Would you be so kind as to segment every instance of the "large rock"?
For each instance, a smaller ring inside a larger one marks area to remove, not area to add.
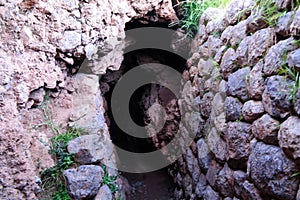
[[[280,146],[287,155],[289,158],[300,160],[300,118],[293,116],[289,117],[286,121],[281,124],[280,129],[278,135],[279,144]]]
[[[88,199],[94,197],[98,192],[100,188],[102,180],[103,180],[104,172],[101,167],[93,165],[82,165],[75,169],[69,169],[64,171],[63,173],[66,178],[68,190],[70,195],[75,199],[77,200]]]
[[[246,161],[247,161],[250,154],[250,141],[252,140],[253,136],[251,132],[251,125],[247,123],[241,122],[229,122],[227,131],[225,135],[227,147],[228,147],[228,155],[227,155],[230,166],[236,169],[241,169],[246,167]]]
[[[253,122],[252,127],[252,133],[254,134],[256,138],[263,141],[268,144],[278,144],[278,142],[277,135],[280,123],[280,122],[272,118],[270,115],[266,114],[260,118]]]
[[[293,21],[291,25],[290,26],[290,31],[293,36],[299,36],[300,32],[300,8],[298,8],[295,15],[293,17]]]
[[[300,49],[298,49],[294,51],[289,53],[287,56],[287,60],[286,60],[288,64],[289,67],[296,67],[294,68],[298,71],[300,71]]]
[[[289,115],[290,109],[292,105],[292,93],[294,82],[287,78],[282,76],[272,76],[272,77],[266,79],[266,86],[265,90],[263,94],[263,101],[262,101],[266,112],[273,117],[284,118],[288,115]]]
[[[195,194],[196,192],[196,197],[199,198],[203,197],[204,194],[207,186],[207,182],[206,178],[204,174],[201,174],[197,183],[196,182]]]
[[[263,57],[265,53],[275,42],[275,32],[273,28],[267,28],[258,31],[251,36],[251,41],[249,42],[248,53],[248,61],[250,65],[252,65],[256,64],[259,60],[259,59],[263,58]]]
[[[290,26],[293,20],[293,17],[295,13],[296,12],[292,11],[287,13],[283,16],[282,16],[279,18],[277,23],[275,27],[275,32],[281,35],[282,36],[286,37],[286,36],[290,35]]]
[[[217,130],[213,126],[209,132],[208,136],[207,137],[207,143],[210,150],[214,155],[216,159],[220,162],[225,162],[226,158],[227,151],[227,147],[225,142],[221,137]]]
[[[99,135],[84,135],[70,141],[68,144],[67,148],[69,153],[71,153],[75,154],[76,161],[80,163],[81,164],[90,164],[98,162],[103,161],[105,157],[110,157],[108,156],[112,155],[113,151],[112,149],[107,147],[107,146]]]
[[[230,121],[234,121],[240,119],[242,116],[242,110],[243,104],[236,98],[230,97],[226,97],[225,103],[224,105],[226,113],[226,119]]]
[[[248,67],[240,69],[234,73],[230,74],[228,78],[228,84],[227,82],[228,87],[227,94],[238,98],[243,101],[247,101],[249,99],[249,95],[247,90],[246,79],[250,72],[250,68]]]
[[[216,180],[216,185],[217,191],[221,194],[226,197],[232,197],[234,196],[234,192],[233,188],[234,184],[233,172],[228,166],[226,162],[223,168],[219,173]]]
[[[253,68],[249,74],[246,80],[247,83],[247,87],[249,94],[250,97],[257,100],[261,100],[262,99],[262,95],[265,88],[265,82],[264,80],[262,71],[263,67],[263,62],[261,61],[259,61]]]
[[[215,191],[208,185],[203,196],[203,199],[206,200],[221,200],[221,198],[219,194]]]
[[[236,61],[239,66],[244,66],[248,65],[247,58],[248,60],[248,51],[249,45],[252,39],[252,37],[250,36],[248,36],[242,40],[238,47],[236,51]]]
[[[209,36],[207,40],[204,44],[199,47],[199,53],[201,57],[201,58],[206,59],[210,59],[208,58],[214,57],[218,50],[222,45],[222,43],[221,39],[215,37],[211,35],[212,36]]]
[[[261,101],[256,101],[250,100],[245,103],[242,109],[243,119],[247,121],[251,122],[263,115],[264,111],[264,109],[263,105]]]
[[[255,3],[256,2],[252,0],[238,1],[240,0],[235,0],[231,2],[226,11],[225,17],[229,24],[235,24],[239,19],[247,17],[249,15],[249,11],[254,7]],[[244,11],[246,12],[243,12]]]
[[[206,178],[211,187],[215,189],[216,191],[217,189],[217,181],[216,183],[218,176],[218,175],[220,171],[222,168],[214,159],[211,163],[206,175]]]
[[[221,64],[220,66],[221,70],[220,71],[224,79],[227,79],[229,75],[232,71],[236,69],[237,65],[236,64],[236,59],[235,50],[233,48],[229,48],[224,54],[222,58]]]
[[[94,200],[113,200],[113,196],[111,191],[109,187],[107,185],[103,185],[100,189]]]
[[[265,57],[265,62],[263,70],[264,74],[269,75],[274,75],[278,74],[279,70],[282,69],[286,61],[284,60],[284,56],[288,54],[286,53],[297,48],[297,44],[296,44],[294,39],[292,38],[290,38],[279,42],[273,46],[269,49],[267,54]]]
[[[210,165],[212,158],[210,151],[207,144],[206,144],[204,139],[201,139],[197,141],[198,158],[199,165],[202,171],[206,173]]]
[[[291,200],[295,199],[297,192],[299,183],[299,179],[295,178],[291,178],[292,174],[297,171],[295,163],[288,159],[280,148],[275,146],[267,145],[259,141],[251,152],[249,159],[247,172],[248,172],[250,178],[253,182],[256,187],[264,194],[277,199],[284,200]]]

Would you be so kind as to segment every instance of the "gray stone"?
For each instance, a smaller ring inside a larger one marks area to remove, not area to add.
[[[272,118],[270,115],[266,114],[260,118],[253,122],[252,127],[252,133],[254,134],[256,138],[263,141],[268,144],[278,144],[277,136],[280,122]]]
[[[279,70],[282,69],[284,64],[285,64],[284,55],[288,54],[286,53],[297,48],[297,44],[296,46],[295,41],[293,38],[290,38],[279,42],[270,48],[266,56],[265,57],[265,62],[263,70],[264,74],[269,75],[274,75],[278,74]],[[299,57],[300,55],[300,50],[299,52]],[[289,61],[288,58],[287,61]]]
[[[280,10],[286,10],[291,6],[292,0],[277,0],[276,3],[276,7]]]
[[[224,54],[222,58],[222,60],[220,66],[220,71],[224,79],[227,79],[229,75],[232,71],[236,69],[237,65],[236,64],[236,59],[235,50],[233,48],[229,48]]]
[[[272,77],[266,79],[266,86],[265,90],[263,94],[263,101],[262,101],[266,112],[273,117],[284,118],[289,114],[290,109],[292,105],[292,90],[294,82],[282,76],[272,76]]]
[[[260,195],[260,193],[258,189],[254,186],[255,185],[249,182],[250,181],[246,181],[242,184],[242,188],[241,199],[247,199],[251,200],[252,199],[259,200],[263,200],[263,199]]]
[[[291,25],[290,26],[290,31],[293,37],[294,36],[299,36],[300,34],[300,7],[299,7],[296,12],[296,13],[293,17],[293,21]]]
[[[221,200],[221,198],[217,192],[215,191],[208,185],[203,196],[203,200]]]
[[[251,40],[249,44],[248,51],[248,61],[250,65],[253,65],[257,63],[260,59],[264,57],[265,52],[275,43],[275,32],[273,28],[266,28],[261,30],[260,30],[255,33],[251,36]]]
[[[199,51],[198,51],[202,59],[208,59],[214,57],[218,50],[222,45],[222,41],[218,38],[215,37],[211,35],[212,36],[209,36],[207,40],[204,44],[199,47]]]
[[[296,67],[294,68],[298,71],[300,71],[300,48],[292,52],[290,52],[287,56],[287,60],[286,60],[288,64],[289,67]],[[295,43],[294,45],[297,47],[297,46]]]
[[[226,46],[221,46],[217,52],[214,58],[214,60],[218,63],[220,63],[225,52],[226,52],[227,48]]]
[[[65,31],[63,35],[63,39],[60,42],[60,47],[63,52],[66,52],[71,50],[75,48],[81,44],[81,34],[75,31]]]
[[[222,195],[226,197],[232,197],[234,196],[234,192],[233,188],[234,184],[233,172],[228,166],[226,162],[223,168],[219,173],[216,180],[216,187],[218,192]]]
[[[291,178],[292,174],[297,170],[295,163],[288,159],[280,148],[275,146],[265,144],[261,142],[258,142],[253,149],[249,158],[248,167],[247,171],[251,180],[252,180],[254,184],[262,193],[270,196],[277,199],[284,200],[291,200],[295,199],[297,192],[299,183],[299,179],[295,178]]]
[[[84,135],[70,141],[68,144],[67,148],[69,153],[71,153],[75,154],[76,161],[80,163],[81,164],[89,164],[98,162],[103,160],[104,157],[112,154],[112,152],[107,152],[106,146],[99,135]]]
[[[247,0],[243,1],[235,0],[231,2],[226,11],[225,17],[229,24],[235,24],[239,19],[247,17],[250,13],[250,10],[254,7],[255,3],[253,0]],[[241,14],[242,12],[242,16]],[[243,12],[244,11],[246,12]]]
[[[243,184],[247,179],[247,174],[245,172],[241,171],[235,171],[233,172],[234,182],[234,189],[235,195],[239,198],[241,198],[242,192]]]
[[[100,189],[94,200],[112,200],[113,198],[112,192],[111,191],[107,185],[103,185]]]
[[[215,156],[216,160],[217,160],[224,163],[226,159],[227,149],[225,141],[223,140],[218,132],[214,126],[209,132],[209,133],[207,137],[207,143],[210,150]]]
[[[266,28],[268,25],[266,21],[265,21],[261,10],[256,8],[247,19],[246,21],[247,25],[247,32],[252,33],[254,33],[261,29]]]
[[[228,80],[228,87],[227,94],[238,98],[243,101],[247,101],[249,98],[249,97],[246,84],[246,78],[250,72],[250,67],[246,67],[246,68],[239,69],[239,70],[229,75]]]
[[[247,161],[250,154],[250,141],[252,140],[253,136],[251,132],[251,125],[247,123],[241,122],[229,122],[227,131],[225,135],[226,142],[228,150],[228,162],[231,167],[235,169],[241,169],[246,167],[246,161]]]
[[[207,144],[206,144],[204,139],[201,139],[197,141],[198,158],[199,165],[202,171],[206,173],[210,165],[211,160],[212,160],[211,156],[210,151]]]
[[[285,15],[279,18],[277,23],[275,27],[275,31],[276,33],[281,35],[281,36],[285,37],[289,35],[290,35],[290,26],[292,22],[293,18],[293,16],[295,13],[296,12],[292,11],[285,14]]]
[[[247,36],[246,33],[246,21],[244,20],[240,22],[237,25],[233,26],[229,26],[224,30],[222,34],[221,39],[222,40],[224,44],[229,43],[233,48],[238,46],[243,39]]]
[[[236,98],[231,97],[227,97],[225,101],[225,107],[226,115],[226,119],[230,121],[234,121],[240,119],[242,115],[242,110],[243,104]]]
[[[243,119],[246,121],[252,122],[258,118],[263,115],[264,111],[264,109],[263,105],[261,101],[256,101],[250,100],[245,103],[242,109]]]
[[[201,101],[200,102],[200,111],[201,115],[205,117],[206,118],[208,118],[210,115],[212,107],[212,102],[214,98],[214,97],[213,93],[209,92],[205,94],[204,95]]]
[[[206,175],[206,178],[210,186],[216,190],[217,190],[217,181],[216,183],[217,179],[219,173],[222,168],[214,159],[211,163]]]
[[[238,47],[236,51],[236,62],[238,65],[239,66],[246,66],[248,64],[247,61],[248,55],[248,51],[249,45],[251,41],[251,36],[248,36],[242,40]]]
[[[280,129],[278,133],[278,138],[280,146],[289,158],[300,160],[300,118],[299,118],[295,116],[290,116],[286,121],[281,124]]]
[[[70,195],[75,199],[78,200],[91,198],[95,196],[98,192],[99,191],[102,180],[103,180],[104,172],[101,167],[93,165],[82,165],[75,169],[69,169],[64,171],[63,173],[66,178],[68,190]]]
[[[246,83],[249,95],[252,99],[260,100],[262,99],[262,95],[265,88],[265,82],[264,80],[262,71],[263,67],[263,62],[261,61],[259,61],[253,68],[249,74],[246,80]]]
[[[201,174],[199,178],[199,180],[196,184],[195,193],[196,193],[196,197],[199,198],[203,197],[204,194],[207,186],[207,183],[206,178],[204,174]]]

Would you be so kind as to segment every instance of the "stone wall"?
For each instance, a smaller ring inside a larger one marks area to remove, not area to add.
[[[299,105],[300,89],[295,86],[295,77],[282,72],[294,67],[296,76],[299,71],[300,50],[299,45],[296,41],[299,36],[300,9],[294,11],[289,8],[291,1],[277,1],[277,6],[288,11],[284,16],[280,17],[276,26],[272,28],[266,24],[253,8],[255,4],[252,0],[242,1],[236,0],[231,3],[225,12],[217,9],[209,9],[205,11],[200,20],[199,31],[192,45],[192,55],[188,62],[188,70],[184,73],[193,86],[193,92],[197,97],[194,101],[199,107],[201,119],[197,119],[198,123],[197,135],[199,136],[187,151],[185,155],[181,157],[170,171],[177,185],[175,193],[175,199],[206,199],[211,200],[228,199],[300,199],[299,177],[293,177],[293,173],[299,171],[300,151],[300,115]],[[192,114],[188,120],[193,121]]]
[[[74,104],[76,108],[76,81],[70,75],[78,71],[79,67],[85,57],[99,63],[97,70],[98,74],[104,74],[107,69],[118,70],[123,57],[122,49],[109,54],[112,49],[118,50],[118,41],[125,36],[125,24],[131,20],[147,18],[149,12],[156,15],[150,20],[170,22],[177,19],[170,0],[130,0],[126,1],[90,0],[61,0],[57,1],[31,0],[0,0],[0,118],[0,199],[37,199],[37,195],[41,190],[41,183],[38,177],[40,172],[54,165],[54,161],[48,153],[49,147],[49,140],[53,133],[45,124],[44,114],[41,110],[36,108],[44,102],[45,89],[50,93],[51,100],[49,104],[54,126],[65,128],[69,120],[74,121],[76,117],[76,113],[71,113]],[[109,53],[104,59],[94,57],[98,50],[103,54]],[[84,77],[97,83],[97,77]],[[92,99],[96,99],[98,95],[91,90]],[[90,108],[97,105],[91,104]],[[97,111],[93,110],[92,115]],[[108,138],[108,134],[104,138]]]

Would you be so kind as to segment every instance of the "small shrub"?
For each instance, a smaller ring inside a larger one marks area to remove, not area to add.
[[[119,176],[109,176],[106,169],[106,166],[102,166],[103,169],[105,173],[104,172],[103,182],[102,180],[102,185],[107,185],[111,191],[113,193],[117,192],[119,189],[116,183],[116,181],[118,177]]]
[[[50,152],[53,156],[57,164],[53,167],[47,169],[41,173],[41,177],[43,185],[43,189],[45,193],[52,193],[51,198],[53,200],[71,200],[71,199],[67,192],[65,179],[63,175],[63,171],[75,164],[75,160],[74,155],[67,152],[67,143],[81,134],[77,131],[79,130],[69,128],[64,134],[56,135],[51,138],[51,143]]]

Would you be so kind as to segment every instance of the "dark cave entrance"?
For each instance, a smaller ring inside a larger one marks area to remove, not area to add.
[[[131,152],[142,153],[156,151],[161,144],[154,144],[153,138],[136,138],[122,131],[114,120],[111,109],[111,99],[114,87],[119,79],[130,70],[142,64],[155,63],[159,63],[173,68],[182,74],[185,69],[186,60],[178,55],[174,53],[163,50],[147,48],[145,49],[138,49],[124,54],[124,58],[121,66],[118,71],[109,71],[101,77],[100,84],[101,90],[107,105],[106,120],[109,127],[110,136],[114,145]],[[135,199],[170,199],[175,188],[175,186],[171,177],[168,173],[168,167],[152,172],[139,174],[122,172],[122,174],[128,181],[131,188],[129,192],[126,195],[128,200]],[[137,125],[142,126],[148,125],[149,117],[147,114],[147,108],[153,104],[153,99],[160,99],[160,103],[164,107],[168,105],[174,98],[177,102],[175,95],[168,89],[156,84],[149,84],[139,87],[132,95],[129,104],[129,112],[132,119]],[[143,24],[135,23],[129,23],[126,28],[131,29],[137,27],[143,27]],[[170,46],[171,44],[171,36],[161,41]],[[164,90],[164,95],[160,95],[160,93],[153,93],[153,90]],[[162,129],[162,136],[166,130]],[[159,24],[158,26],[163,26]]]

